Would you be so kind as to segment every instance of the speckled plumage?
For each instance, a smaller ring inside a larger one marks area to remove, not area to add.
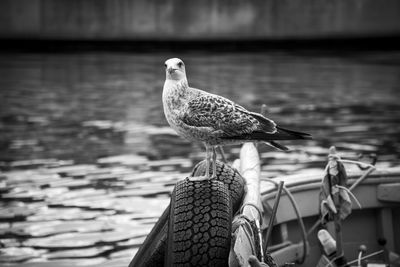
[[[191,140],[205,142],[211,145],[222,145],[230,143],[237,143],[242,142],[245,140],[229,139],[229,137],[239,136],[259,130],[260,131],[264,130],[273,133],[276,131],[275,125],[271,120],[268,125],[262,124],[247,111],[242,107],[225,98],[196,89],[189,87],[185,87],[186,95],[179,101],[175,101],[174,109],[180,109],[179,113],[172,112],[172,114],[180,114],[168,120],[172,127],[185,137]]]
[[[226,98],[197,89],[191,88],[188,84],[184,64],[180,59],[174,58],[166,61],[166,79],[163,90],[163,100],[164,112],[167,120],[171,127],[180,135],[190,140],[204,143],[207,149],[220,145],[240,143],[248,141],[261,141],[266,142],[280,149],[287,150],[287,148],[273,141],[274,140],[307,139],[311,137],[310,135],[285,129],[279,127],[271,120],[258,113],[248,111],[246,109]]]

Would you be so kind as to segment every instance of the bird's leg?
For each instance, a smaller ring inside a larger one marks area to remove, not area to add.
[[[207,179],[210,179],[210,163],[211,159],[210,150],[209,146],[206,143],[206,172],[205,174]]]
[[[213,165],[212,164],[213,169],[212,178],[215,178],[216,176],[216,163],[217,157],[216,148],[214,145],[212,148],[212,153],[213,153],[212,157]]]
[[[203,176],[199,176],[189,177],[188,179],[191,181],[200,181],[209,180],[211,178],[210,175],[210,163],[211,159],[210,148],[206,143],[206,166],[205,175]]]

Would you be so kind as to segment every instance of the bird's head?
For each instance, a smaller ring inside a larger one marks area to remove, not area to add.
[[[185,66],[182,60],[178,58],[172,58],[165,61],[166,75],[166,79],[172,80],[179,81],[186,78]]]

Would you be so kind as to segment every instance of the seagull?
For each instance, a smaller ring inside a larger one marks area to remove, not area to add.
[[[207,180],[216,177],[216,147],[226,145],[239,144],[250,141],[255,142],[263,142],[280,150],[287,151],[287,147],[276,142],[278,140],[312,139],[310,134],[289,130],[279,126],[272,120],[258,113],[249,111],[243,107],[224,97],[206,92],[202,90],[190,87],[187,80],[185,65],[181,59],[177,58],[172,58],[165,61],[165,65],[166,79],[163,88],[162,98],[164,111],[166,119],[171,127],[181,136],[191,141],[204,143],[206,150],[206,169],[205,176],[193,177],[190,179],[197,181]],[[212,152],[212,175],[210,177],[211,152]]]

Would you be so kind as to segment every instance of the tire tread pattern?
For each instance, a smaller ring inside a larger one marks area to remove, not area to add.
[[[186,179],[177,183],[176,188],[176,194],[172,197],[170,217],[168,237],[168,247],[166,255],[167,266],[211,266],[215,267],[228,265],[228,259],[230,247],[232,211],[229,189],[221,182],[214,179],[208,181],[194,182]]]
[[[228,187],[232,201],[233,215],[240,207],[242,200],[244,194],[245,182],[244,178],[240,175],[238,171],[227,164],[217,160],[216,165],[217,175],[216,179],[224,183]],[[205,160],[198,163],[194,168],[192,172],[191,176],[200,176],[205,175],[206,168],[205,167]],[[210,167],[210,175],[213,173]]]
[[[170,206],[168,206],[138,251],[128,267],[147,267],[164,266],[165,252],[167,243],[168,223],[168,219],[170,210]],[[232,202],[232,214],[234,214],[240,207],[244,193],[244,186],[245,182],[242,176],[238,173],[239,172],[223,162],[217,161],[217,175],[216,180],[223,182],[229,190],[229,194]],[[194,168],[191,176],[196,176],[205,175],[205,160],[197,164]],[[171,195],[175,195],[175,189]]]

